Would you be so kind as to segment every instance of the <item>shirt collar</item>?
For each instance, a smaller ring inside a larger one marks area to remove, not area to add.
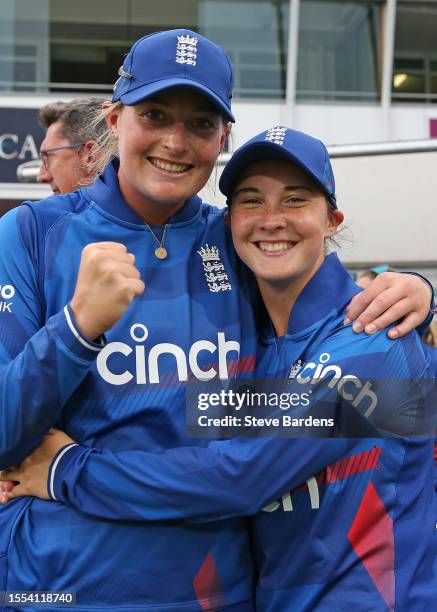
[[[114,158],[106,167],[103,173],[95,180],[91,186],[84,189],[89,199],[96,202],[99,206],[113,216],[122,220],[135,224],[144,225],[144,220],[130,207],[121,194],[119,186],[118,177],[119,160]],[[174,224],[188,221],[194,217],[199,210],[201,203],[199,196],[193,196],[187,200],[182,208],[178,211],[169,219],[168,224]]]
[[[323,319],[334,310],[340,313],[351,298],[362,290],[352,279],[348,272],[340,262],[336,254],[332,253],[327,256],[319,269],[306,285],[296,301],[290,314],[288,325],[287,335],[297,334],[311,327]],[[275,337],[275,330],[264,306],[264,312],[260,318],[260,324],[258,328],[262,336],[266,339]]]
[[[324,318],[335,309],[340,312],[353,296],[362,290],[355,284],[348,272],[340,262],[336,254],[332,253],[327,256],[319,269],[306,285],[296,301],[289,318],[288,333],[293,334],[310,327]]]

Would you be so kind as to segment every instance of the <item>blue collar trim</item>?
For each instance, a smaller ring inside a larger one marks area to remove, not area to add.
[[[340,313],[353,297],[362,290],[352,279],[347,271],[338,259],[337,255],[333,253],[327,256],[321,266],[304,288],[293,307],[289,319],[287,335],[297,335],[310,329],[334,310]],[[274,327],[266,311],[262,320],[260,332],[262,337],[267,340],[276,338]]]
[[[340,262],[336,254],[332,253],[327,256],[319,269],[307,284],[299,296],[291,312],[288,327],[288,334],[294,334],[310,327],[328,315],[334,309],[341,311],[354,295],[360,292],[361,288],[357,286],[350,276],[348,272]]]

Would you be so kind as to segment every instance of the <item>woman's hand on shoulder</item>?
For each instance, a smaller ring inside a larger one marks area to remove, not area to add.
[[[377,276],[364,291],[356,295],[349,304],[345,323],[353,322],[353,330],[358,333],[364,330],[369,335],[379,330],[384,329],[399,320],[400,323],[388,331],[388,336],[392,339],[402,337],[421,324],[429,315],[432,295],[430,286],[420,277],[413,274],[386,272]]]

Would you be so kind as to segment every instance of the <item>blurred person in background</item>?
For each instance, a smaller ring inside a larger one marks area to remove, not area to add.
[[[397,271],[385,264],[374,267],[368,270],[367,270],[360,274],[355,282],[361,287],[365,289],[370,285],[373,280],[377,278],[378,275],[387,272],[395,272]]]
[[[40,154],[42,162],[37,178],[38,183],[49,183],[54,193],[62,195],[91,183],[96,154],[98,149],[96,143],[106,130],[106,123],[93,121],[101,109],[102,100],[97,98],[87,98],[63,102],[59,101],[42,106],[38,114],[38,121],[47,131],[44,139],[41,145]]]
[[[433,361],[434,361],[436,365],[435,370],[437,373],[437,349],[437,332],[437,321],[433,320],[429,326],[423,337],[423,341],[426,346],[430,347],[429,352]]]

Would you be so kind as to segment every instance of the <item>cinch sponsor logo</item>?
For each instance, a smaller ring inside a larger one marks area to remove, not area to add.
[[[282,507],[283,512],[288,512],[293,511],[293,506],[291,496],[292,492],[288,492],[283,495],[280,501],[275,501],[270,504],[262,509],[263,511],[268,512],[273,512],[277,510]],[[317,482],[315,478],[311,477],[304,482],[308,490],[312,510],[313,509],[319,509],[320,505],[319,487]]]
[[[207,340],[199,340],[192,344],[187,355],[180,346],[170,343],[160,343],[147,348],[146,341],[150,332],[144,324],[136,323],[130,329],[130,334],[135,343],[134,347],[122,342],[111,342],[102,349],[97,358],[97,369],[102,378],[111,385],[124,385],[135,379],[136,384],[160,384],[159,358],[163,355],[171,355],[174,359],[178,381],[188,381],[189,372],[198,380],[207,381],[217,377],[223,380],[228,379],[229,375],[227,357],[229,353],[236,352],[239,358],[240,345],[237,341],[227,340],[222,332],[217,332],[217,344]],[[129,357],[133,352],[135,356],[135,366],[134,371],[125,370],[121,373],[113,373],[108,366],[108,359],[115,354]],[[215,357],[218,365],[218,369],[212,366],[205,370],[201,369],[198,363],[198,355],[204,351]]]
[[[353,375],[344,375],[340,366],[333,364],[326,365],[332,357],[329,353],[322,353],[319,358],[319,363],[309,362],[304,364],[297,374],[293,370],[295,366],[292,367],[290,377],[294,378],[299,384],[317,384],[320,380],[329,376],[331,379],[328,385],[331,389],[336,387],[340,396],[344,399],[351,402],[356,409],[362,401],[370,402],[364,414],[366,418],[372,414],[376,407],[378,402],[376,394],[371,389],[371,383],[368,381],[363,385],[359,378]]]
[[[308,478],[303,485],[283,495],[281,499],[273,502],[262,509],[266,512],[273,512],[281,507],[284,512],[293,511],[292,494],[307,489],[310,499],[311,509],[315,510],[320,508],[320,487],[332,483],[339,482],[359,473],[366,472],[379,468],[378,462],[382,451],[382,447],[374,446],[373,449],[361,452],[344,458],[329,466],[315,477]]]
[[[8,284],[6,285],[0,285],[0,312],[10,312],[11,314],[13,302],[11,301],[15,294],[15,289],[12,285]]]

